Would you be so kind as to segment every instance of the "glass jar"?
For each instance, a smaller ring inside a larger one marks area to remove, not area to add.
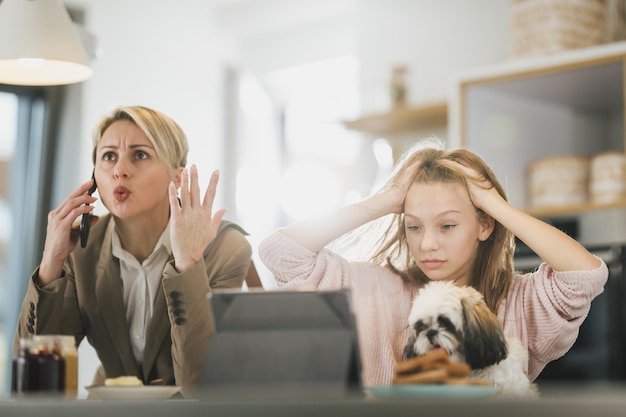
[[[65,394],[68,399],[76,399],[77,395],[78,377],[78,354],[74,336],[62,335],[55,336],[59,343],[62,357],[63,357],[65,364]]]
[[[19,350],[13,361],[13,369],[12,392],[17,397],[34,394],[49,395],[62,395],[65,391],[65,361],[61,353],[60,343],[56,336],[50,335],[39,335],[31,338],[22,338],[19,342]]]

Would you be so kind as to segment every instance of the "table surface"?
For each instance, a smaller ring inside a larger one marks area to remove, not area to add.
[[[219,400],[198,399],[194,400],[140,401],[60,400],[48,399],[0,399],[0,417],[20,416],[107,417],[133,417],[210,416],[249,417],[268,416],[277,417],[288,416],[307,417],[354,416],[363,417],[376,416],[395,417],[438,416],[447,417],[461,415],[465,417],[480,416],[514,417],[518,416],[549,417],[561,416],[576,417],[626,416],[626,385],[605,386],[557,386],[542,390],[541,398],[533,400],[493,398],[426,398],[403,399],[314,398],[282,399],[263,398],[231,398]]]

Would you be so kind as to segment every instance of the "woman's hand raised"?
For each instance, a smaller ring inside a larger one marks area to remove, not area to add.
[[[202,259],[204,251],[209,244],[215,237],[226,209],[221,209],[213,213],[213,207],[219,176],[218,170],[213,172],[203,200],[201,201],[197,167],[193,164],[189,171],[185,169],[182,174],[180,198],[180,205],[176,193],[176,188],[173,182],[169,184],[169,198],[171,214],[170,223],[170,237],[176,268],[180,272],[185,271]]]

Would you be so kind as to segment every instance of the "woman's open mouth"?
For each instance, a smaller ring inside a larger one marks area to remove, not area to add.
[[[127,200],[131,193],[130,190],[125,187],[121,186],[119,186],[114,189],[113,194],[115,199],[120,202]]]

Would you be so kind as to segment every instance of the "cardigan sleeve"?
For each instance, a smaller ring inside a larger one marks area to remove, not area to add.
[[[316,253],[305,248],[286,236],[278,229],[262,241],[259,247],[259,254],[260,258],[266,266],[273,274],[278,286],[285,288],[311,288],[328,290],[349,287],[350,263],[344,258],[328,249],[324,248]]]
[[[534,380],[548,363],[561,357],[568,352],[578,337],[579,329],[589,312],[593,299],[601,294],[608,277],[608,269],[603,260],[600,266],[594,270],[586,271],[569,271],[561,272],[553,270],[550,266],[544,263],[533,273],[514,276],[505,305],[503,321],[507,332],[516,336],[527,346],[529,355],[528,368],[529,377]]]

